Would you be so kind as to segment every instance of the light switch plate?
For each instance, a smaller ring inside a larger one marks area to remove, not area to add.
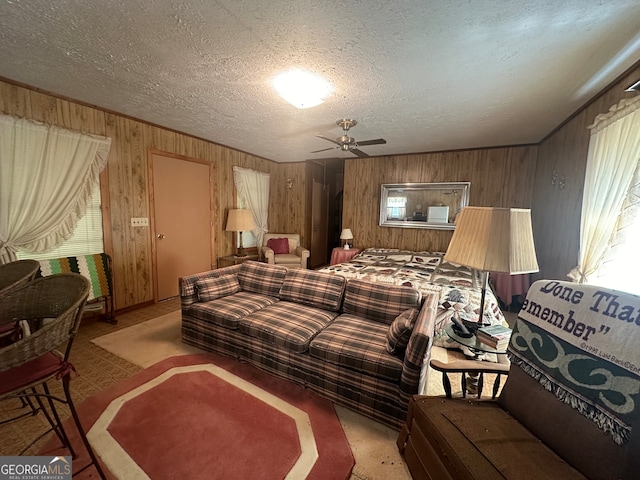
[[[149,222],[147,217],[132,217],[131,220],[131,226],[136,227],[145,227],[149,226]]]

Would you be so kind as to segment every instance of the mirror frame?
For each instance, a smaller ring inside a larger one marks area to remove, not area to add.
[[[442,183],[407,183],[385,184],[381,184],[380,216],[379,225],[386,227],[414,228],[448,230],[455,230],[455,223],[439,223],[435,222],[391,219],[387,219],[387,201],[390,191],[401,190],[414,192],[425,191],[442,191],[457,192],[459,195],[459,200],[455,210],[459,212],[463,207],[468,206],[469,196],[470,182],[446,182]]]

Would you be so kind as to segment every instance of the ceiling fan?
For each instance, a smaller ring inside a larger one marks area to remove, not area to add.
[[[338,148],[346,152],[351,152],[360,157],[366,157],[370,156],[358,148],[362,146],[381,144],[387,144],[386,140],[381,138],[377,139],[361,141],[356,141],[355,138],[349,136],[348,132],[350,128],[355,126],[358,122],[352,119],[340,119],[335,123],[343,129],[343,135],[335,140],[321,135],[316,135],[316,137],[321,138],[336,144],[336,146],[324,149],[313,151],[310,153],[317,153]]]

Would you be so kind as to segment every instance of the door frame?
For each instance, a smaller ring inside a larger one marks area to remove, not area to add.
[[[155,197],[153,177],[153,155],[157,155],[190,162],[209,165],[209,198],[210,220],[210,249],[211,269],[215,268],[215,238],[213,227],[216,223],[216,212],[214,208],[215,173],[214,164],[204,160],[155,149],[149,148],[147,154],[149,197],[149,201],[151,245],[153,293],[154,304],[159,302],[158,285],[157,244],[155,218]]]

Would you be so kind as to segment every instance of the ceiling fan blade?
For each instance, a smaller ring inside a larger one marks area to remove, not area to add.
[[[310,152],[311,153],[317,153],[325,151],[332,150],[336,148],[339,148],[337,147],[331,147],[323,149]]]
[[[386,140],[380,138],[378,139],[369,140],[363,141],[357,141],[358,146],[374,145],[379,144],[387,144]]]
[[[369,157],[369,155],[362,151],[356,148],[354,148],[350,149],[350,151],[359,157]]]
[[[316,135],[316,137],[323,139],[324,139],[333,143],[339,146],[340,146],[340,143],[333,139],[320,135]]]

